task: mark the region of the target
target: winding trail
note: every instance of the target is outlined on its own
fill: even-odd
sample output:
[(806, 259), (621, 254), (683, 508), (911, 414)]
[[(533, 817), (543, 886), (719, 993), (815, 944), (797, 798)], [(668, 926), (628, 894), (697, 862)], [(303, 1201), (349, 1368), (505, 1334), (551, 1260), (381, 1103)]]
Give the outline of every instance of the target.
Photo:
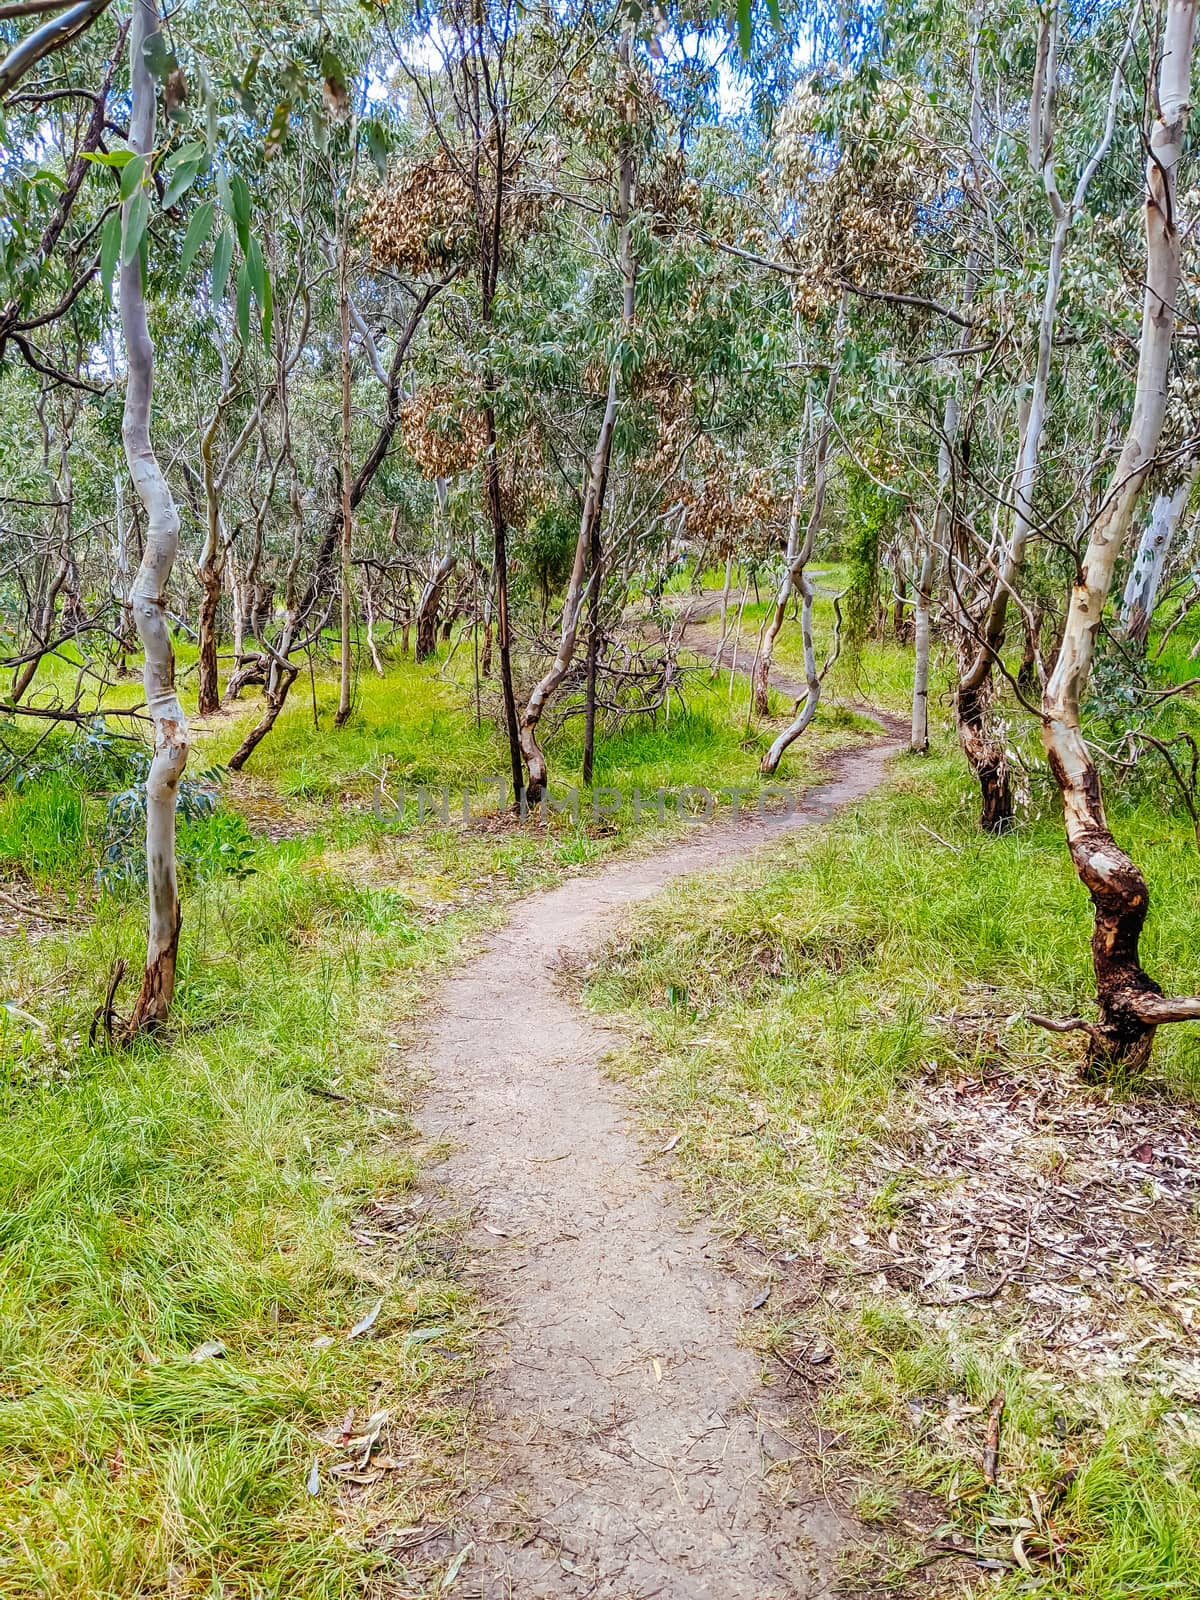
[[(444, 988), (417, 1064), (433, 1085), (417, 1121), (428, 1140), (446, 1140), (453, 1153), (429, 1174), (451, 1212), (472, 1219), (465, 1243), (483, 1298), (497, 1310), (497, 1329), (485, 1342), (486, 1376), (477, 1395), (479, 1448), (450, 1549), (464, 1554), (453, 1592), (490, 1600), (652, 1600), (804, 1600), (829, 1593), (835, 1557), (853, 1535), (852, 1523), (815, 1492), (759, 1378), (758, 1361), (737, 1339), (753, 1291), (722, 1267), (719, 1248), (704, 1225), (686, 1223), (669, 1184), (654, 1173), (617, 1088), (600, 1072), (600, 1061), (621, 1039), (571, 1003), (555, 976), (562, 961), (592, 949), (625, 910), (687, 874), (716, 871), (762, 841), (818, 822), (879, 786), (897, 743), (889, 736), (841, 756), (792, 814), (699, 826), (691, 837), (642, 858), (613, 860), (595, 873), (523, 900), (508, 924)], [(772, 680), (786, 694), (795, 688), (778, 674)]]

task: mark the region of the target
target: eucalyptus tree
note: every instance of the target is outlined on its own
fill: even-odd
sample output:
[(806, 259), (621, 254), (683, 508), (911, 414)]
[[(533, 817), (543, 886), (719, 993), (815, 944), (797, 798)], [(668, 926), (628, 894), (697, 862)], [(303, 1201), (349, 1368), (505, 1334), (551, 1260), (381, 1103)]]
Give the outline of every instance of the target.
[(1062, 796), (1067, 839), (1075, 869), (1095, 906), (1092, 952), (1098, 1004), (1097, 1021), (1036, 1019), (1059, 1030), (1081, 1029), (1089, 1036), (1089, 1064), (1094, 1074), (1141, 1072), (1148, 1062), (1157, 1028), (1164, 1023), (1200, 1018), (1200, 997), (1167, 997), (1140, 964), (1139, 944), (1150, 901), (1144, 874), (1115, 841), (1106, 816), (1096, 762), (1080, 727), (1080, 701), (1086, 689), (1116, 565), (1128, 536), (1139, 494), (1155, 460), (1167, 407), (1169, 367), (1181, 291), (1182, 218), (1178, 182), (1192, 104), (1191, 84), (1197, 9), (1195, 0), (1167, 0), (1165, 20), (1157, 45), (1155, 112), (1146, 166), (1144, 288), (1135, 393), (1126, 438), (1077, 563), (1061, 645), (1042, 702), (1043, 739), (1051, 771)]
[(143, 648), (146, 703), (154, 723), (154, 752), (146, 781), (146, 848), (149, 928), (144, 977), (128, 1023), (130, 1032), (164, 1022), (173, 996), (181, 919), (175, 852), (176, 794), (188, 757), (188, 725), (176, 691), (174, 654), (166, 615), (167, 591), (177, 553), (180, 521), (171, 491), (155, 454), (150, 434), (154, 355), (147, 315), (144, 259), (158, 115), (158, 90), (150, 68), (154, 43), (160, 37), (157, 0), (135, 0), (130, 35), (131, 103), (128, 148), (132, 156), (122, 171), (120, 310), (127, 365), (126, 390), (122, 430), (129, 473), (146, 515), (144, 552), (129, 598)]
[(605, 402), (587, 467), (578, 534), (562, 609), (560, 636), (552, 663), (531, 690), (520, 720), (520, 748), (528, 771), (527, 792), (530, 801), (540, 800), (547, 782), (546, 759), (537, 737), (538, 724), (547, 705), (562, 684), (574, 656), (586, 597), (590, 591), (594, 598), (588, 663), (589, 683), (586, 777), (590, 779), (594, 728), (595, 686), (599, 647), (598, 610), (603, 558), (601, 529), (620, 403), (622, 358), (633, 333), (636, 307), (637, 262), (632, 241), (631, 217), (636, 169), (636, 122), (639, 91), (633, 72), (632, 23), (624, 22), (615, 53), (614, 98), (620, 107), (615, 155), (615, 202), (611, 208), (616, 235), (615, 252), (621, 284), (619, 334), (608, 360)]
[(1133, 38), (1132, 25), (1123, 27), (1096, 133), (1080, 159), (1069, 195), (1060, 191), (1059, 109), (1061, 100), (1063, 8), (1055, 2), (1040, 15), (1028, 116), (1028, 162), (1039, 177), (1051, 221), (1031, 381), (1023, 398), (1017, 459), (1005, 497), (1011, 524), (995, 552), (989, 552), (979, 597), (960, 606), (960, 672), (955, 692), (955, 710), (961, 745), (980, 787), (982, 829), (999, 833), (1011, 825), (1013, 814), (1011, 783), (1004, 739), (988, 726), (993, 674), (1004, 643), (1006, 621), (1030, 538), (1037, 526), (1035, 504), (1067, 243), (1113, 140)]

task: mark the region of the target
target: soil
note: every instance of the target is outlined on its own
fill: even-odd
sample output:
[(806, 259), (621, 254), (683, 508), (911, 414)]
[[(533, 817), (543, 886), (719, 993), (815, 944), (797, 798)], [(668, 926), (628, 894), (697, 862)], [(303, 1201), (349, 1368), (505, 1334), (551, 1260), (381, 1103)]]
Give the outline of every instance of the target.
[(699, 826), (691, 837), (644, 858), (623, 860), (520, 902), (509, 923), (441, 990), (439, 1010), (413, 1063), (432, 1085), (418, 1120), (426, 1139), (448, 1143), (452, 1154), (428, 1174), (447, 1210), (471, 1218), (464, 1246), (483, 1299), (497, 1314), (483, 1351), (486, 1374), (477, 1391), (473, 1454), (464, 1465), (465, 1492), (446, 1552), (453, 1593), (491, 1600), (652, 1600), (770, 1600), (830, 1594), (838, 1555), (855, 1538), (853, 1519), (815, 1487), (811, 1465), (738, 1334), (755, 1289), (732, 1271), (711, 1231), (685, 1217), (601, 1062), (620, 1038), (574, 1004), (558, 978), (610, 932), (622, 912), (687, 874), (717, 872), (757, 843), (820, 822), (881, 784), (896, 743), (890, 734), (873, 745), (844, 754), (791, 813)]

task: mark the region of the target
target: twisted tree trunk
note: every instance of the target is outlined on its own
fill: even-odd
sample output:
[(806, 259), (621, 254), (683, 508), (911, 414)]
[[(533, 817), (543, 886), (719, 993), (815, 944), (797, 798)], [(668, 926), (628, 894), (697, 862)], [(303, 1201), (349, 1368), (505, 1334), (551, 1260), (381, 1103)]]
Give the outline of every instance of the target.
[(1096, 1024), (1076, 1017), (1049, 1027), (1082, 1029), (1089, 1034), (1088, 1070), (1092, 1076), (1140, 1073), (1148, 1063), (1158, 1024), (1200, 1017), (1200, 998), (1168, 999), (1140, 965), (1139, 940), (1150, 902), (1144, 874), (1114, 840), (1106, 818), (1096, 766), (1080, 728), (1079, 705), (1089, 679), (1095, 646), (1116, 563), (1130, 528), (1137, 498), (1153, 462), (1163, 423), (1180, 275), (1181, 231), (1177, 206), (1177, 175), (1190, 109), (1190, 83), (1197, 0), (1168, 0), (1158, 79), (1158, 107), (1146, 170), (1146, 279), (1134, 407), (1124, 447), (1098, 512), (1073, 586), (1062, 643), (1043, 697), (1043, 738), (1051, 771), (1062, 795), (1067, 839), (1074, 866), (1095, 907), (1092, 951), (1099, 1012)]
[[(805, 698), (797, 703), (791, 723), (777, 736), (760, 762), (760, 772), (767, 777), (774, 774), (787, 748), (806, 731), (816, 714), (822, 687), (822, 675), (817, 669), (812, 624), (814, 591), (806, 569), (812, 557), (823, 514), (828, 480), (828, 455), (833, 426), (833, 411), (842, 364), (847, 295), (843, 293), (835, 329), (835, 348), (827, 381), (822, 419), (815, 446), (813, 499), (803, 539), (788, 564), (783, 586), (800, 594), (802, 635), (806, 685)], [(781, 588), (777, 609), (787, 600)]]
[[(164, 1022), (173, 996), (181, 916), (177, 884), (175, 844), (177, 790), (188, 756), (188, 728), (175, 688), (174, 657), (165, 613), (166, 593), (177, 551), (180, 519), (167, 482), (156, 458), (150, 436), (154, 352), (148, 326), (140, 252), (135, 250), (120, 274), (120, 310), (128, 368), (122, 431), (128, 469), (147, 516), (144, 554), (129, 597), (143, 649), (145, 696), (154, 726), (154, 753), (147, 779), (147, 870), (149, 925), (144, 979), (127, 1028), (130, 1034)], [(129, 144), (136, 151), (149, 154), (155, 143), (156, 89), (145, 59), (145, 43), (159, 32), (155, 0), (134, 0), (130, 53), (132, 86)], [(133, 196), (124, 205), (127, 227)]]
[(804, 482), (804, 457), (806, 440), (802, 432), (794, 462), (793, 489), (790, 508), (784, 572), (778, 587), (773, 608), (768, 618), (752, 674), (752, 689), (754, 712), (764, 718), (769, 714), (769, 681), (775, 642), (784, 622), (788, 604), (799, 585), (797, 562), (800, 544), (801, 506)]

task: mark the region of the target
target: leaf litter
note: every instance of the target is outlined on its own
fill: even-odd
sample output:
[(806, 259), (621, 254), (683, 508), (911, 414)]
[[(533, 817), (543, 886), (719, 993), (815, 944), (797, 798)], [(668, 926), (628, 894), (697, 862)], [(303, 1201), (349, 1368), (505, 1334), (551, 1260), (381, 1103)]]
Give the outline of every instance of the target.
[(904, 1290), (949, 1322), (956, 1311), (1020, 1306), (1022, 1359), (1078, 1377), (1123, 1376), (1192, 1404), (1200, 1400), (1200, 1132), (1188, 1110), (1162, 1101), (1126, 1101), (1082, 1088), (1073, 1073), (1045, 1068), (1036, 1080), (1024, 1081), (1000, 1069), (952, 1079), (933, 1077), (920, 1087), (901, 1151), (877, 1145), (867, 1164), (875, 1187), (889, 1193), (887, 1224), (858, 1228), (849, 1238), (860, 1270), (891, 1290)]

